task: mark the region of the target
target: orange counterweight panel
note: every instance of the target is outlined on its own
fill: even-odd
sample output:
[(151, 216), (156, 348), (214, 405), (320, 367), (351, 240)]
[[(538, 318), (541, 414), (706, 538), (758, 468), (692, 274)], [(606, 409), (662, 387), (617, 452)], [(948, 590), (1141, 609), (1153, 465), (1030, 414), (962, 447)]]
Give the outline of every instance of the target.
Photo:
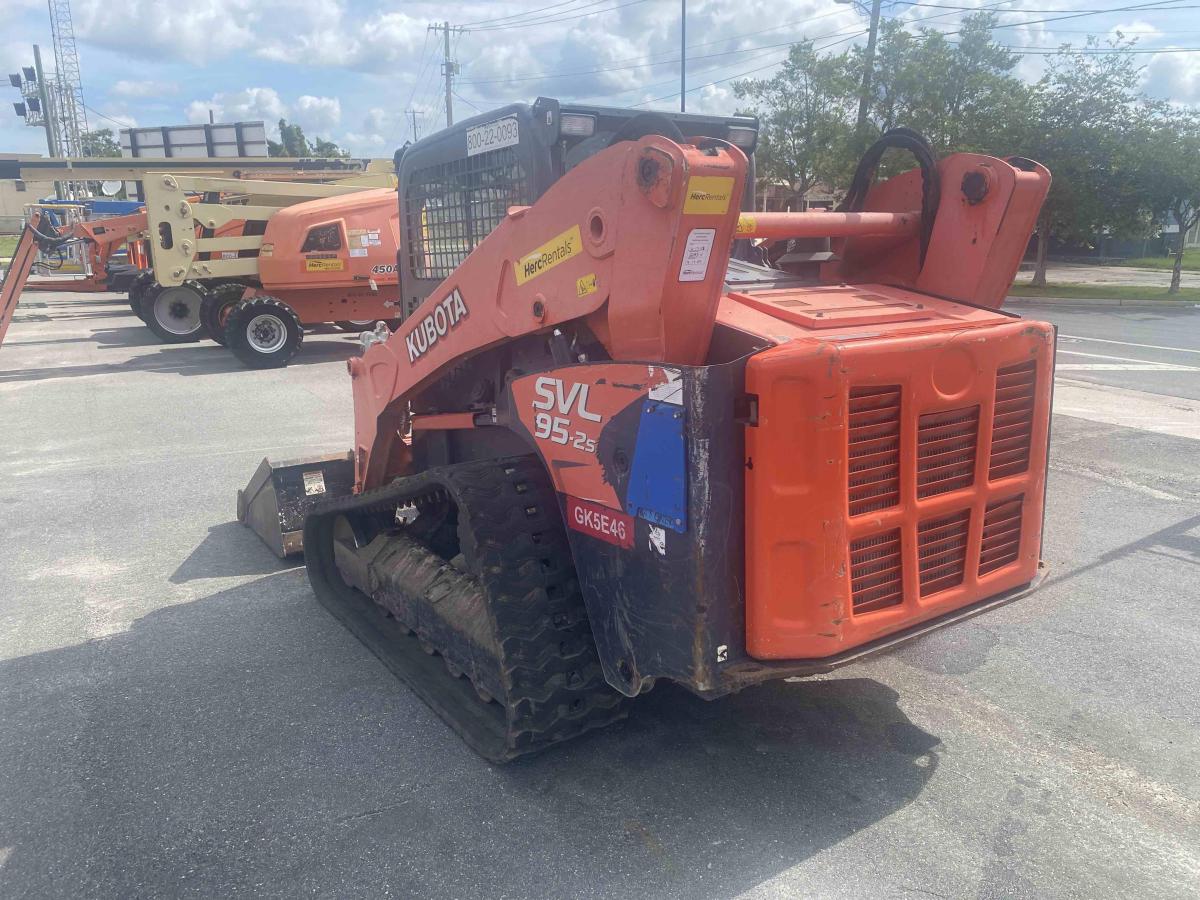
[[(869, 289), (797, 288), (788, 292), (803, 314), (769, 319), (778, 345), (749, 358), (745, 387), (758, 401), (757, 427), (746, 428), (746, 620), (748, 653), (761, 660), (828, 657), (1032, 581), (1039, 566), (1054, 341), (1054, 328), (872, 284)], [(722, 320), (761, 331), (767, 316), (734, 295), (724, 301)], [(878, 315), (870, 317), (862, 308), (872, 301), (845, 294), (873, 296)], [(840, 323), (807, 324), (822, 310)]]

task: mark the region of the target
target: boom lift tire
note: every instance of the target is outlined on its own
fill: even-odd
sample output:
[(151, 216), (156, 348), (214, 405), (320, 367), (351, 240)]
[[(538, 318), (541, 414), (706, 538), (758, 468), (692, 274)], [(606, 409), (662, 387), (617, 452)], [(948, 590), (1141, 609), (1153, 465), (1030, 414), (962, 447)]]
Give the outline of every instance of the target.
[(128, 291), (128, 295), (131, 311), (145, 322), (142, 310), (142, 300), (147, 290), (154, 285), (154, 278), (152, 273), (144, 272), (137, 276)]
[(317, 598), (482, 756), (497, 763), (540, 750), (625, 717), (624, 698), (605, 682), (575, 571), (557, 499), (540, 461), (534, 455), (456, 464), (397, 479), (383, 488), (323, 502), (306, 519), (304, 541), (307, 570)]
[(337, 327), (343, 331), (357, 334), (366, 331), (373, 331), (380, 320), (339, 320), (334, 323)]
[(200, 314), (206, 335), (220, 345), (227, 345), (225, 326), (229, 314), (236, 305), (241, 302), (246, 286), (239, 283), (228, 283), (215, 286), (205, 292)]
[(197, 341), (203, 336), (203, 326), (199, 315), (203, 299), (201, 291), (194, 286), (185, 284), (171, 287), (151, 287), (144, 292), (141, 303), (142, 317), (149, 328), (165, 343), (185, 343)]
[(303, 331), (299, 317), (289, 306), (276, 298), (267, 296), (256, 296), (239, 302), (228, 314), (225, 326), (225, 344), (249, 368), (273, 368), (286, 366), (299, 349), (303, 341)]

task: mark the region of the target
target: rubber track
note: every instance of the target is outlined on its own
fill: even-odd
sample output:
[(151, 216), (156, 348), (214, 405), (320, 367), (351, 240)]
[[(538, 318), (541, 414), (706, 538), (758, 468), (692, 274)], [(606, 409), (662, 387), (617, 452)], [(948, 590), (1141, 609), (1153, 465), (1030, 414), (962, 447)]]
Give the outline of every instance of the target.
[[(503, 762), (553, 745), (625, 717), (624, 698), (604, 681), (561, 519), (557, 498), (539, 461), (533, 456), (447, 466), (398, 480), (381, 489), (323, 503), (307, 518), (304, 538), (307, 570), (317, 598), (478, 752), (492, 762)], [(337, 515), (387, 514), (399, 506), (441, 490), (458, 506), (461, 540), (474, 544), (472, 555), (479, 565), (478, 581), (500, 653), (499, 672), (504, 694), (485, 704), (467, 679), (452, 676), (441, 661), (421, 651), (421, 639), (369, 598), (343, 582), (333, 560), (333, 526)]]

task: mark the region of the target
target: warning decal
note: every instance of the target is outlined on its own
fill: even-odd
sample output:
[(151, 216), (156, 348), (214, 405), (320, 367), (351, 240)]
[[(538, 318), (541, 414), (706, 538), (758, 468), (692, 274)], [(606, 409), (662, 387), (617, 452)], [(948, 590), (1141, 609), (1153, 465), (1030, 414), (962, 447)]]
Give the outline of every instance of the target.
[(739, 216), (736, 228), (736, 234), (740, 235), (753, 234), (757, 229), (757, 223), (755, 217), (743, 214)]
[(597, 281), (597, 277), (595, 273), (591, 273), (578, 279), (576, 284), (577, 296), (581, 298), (596, 292), (598, 290)]
[(582, 248), (581, 234), (579, 225), (575, 225), (516, 261), (514, 268), (517, 285), (521, 285), (580, 253)]
[(310, 496), (326, 493), (326, 487), (322, 471), (319, 470), (315, 471), (301, 473), (305, 490), (305, 494)]
[(725, 176), (691, 176), (688, 181), (683, 209), (683, 214), (722, 214), (727, 213), (733, 190), (734, 178)]

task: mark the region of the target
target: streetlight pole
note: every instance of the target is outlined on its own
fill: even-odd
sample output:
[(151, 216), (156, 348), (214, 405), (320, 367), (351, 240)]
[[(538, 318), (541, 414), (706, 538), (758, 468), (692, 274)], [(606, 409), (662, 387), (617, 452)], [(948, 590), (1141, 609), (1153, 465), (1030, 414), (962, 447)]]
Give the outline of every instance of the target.
[(680, 73), (680, 112), (686, 112), (686, 28), (687, 0), (681, 0), (681, 50)]
[(861, 141), (865, 132), (867, 117), (871, 96), (873, 71), (878, 29), (881, 12), (881, 0), (873, 0), (872, 4), (868, 40), (864, 56), (864, 62), (856, 130), (856, 134)]

